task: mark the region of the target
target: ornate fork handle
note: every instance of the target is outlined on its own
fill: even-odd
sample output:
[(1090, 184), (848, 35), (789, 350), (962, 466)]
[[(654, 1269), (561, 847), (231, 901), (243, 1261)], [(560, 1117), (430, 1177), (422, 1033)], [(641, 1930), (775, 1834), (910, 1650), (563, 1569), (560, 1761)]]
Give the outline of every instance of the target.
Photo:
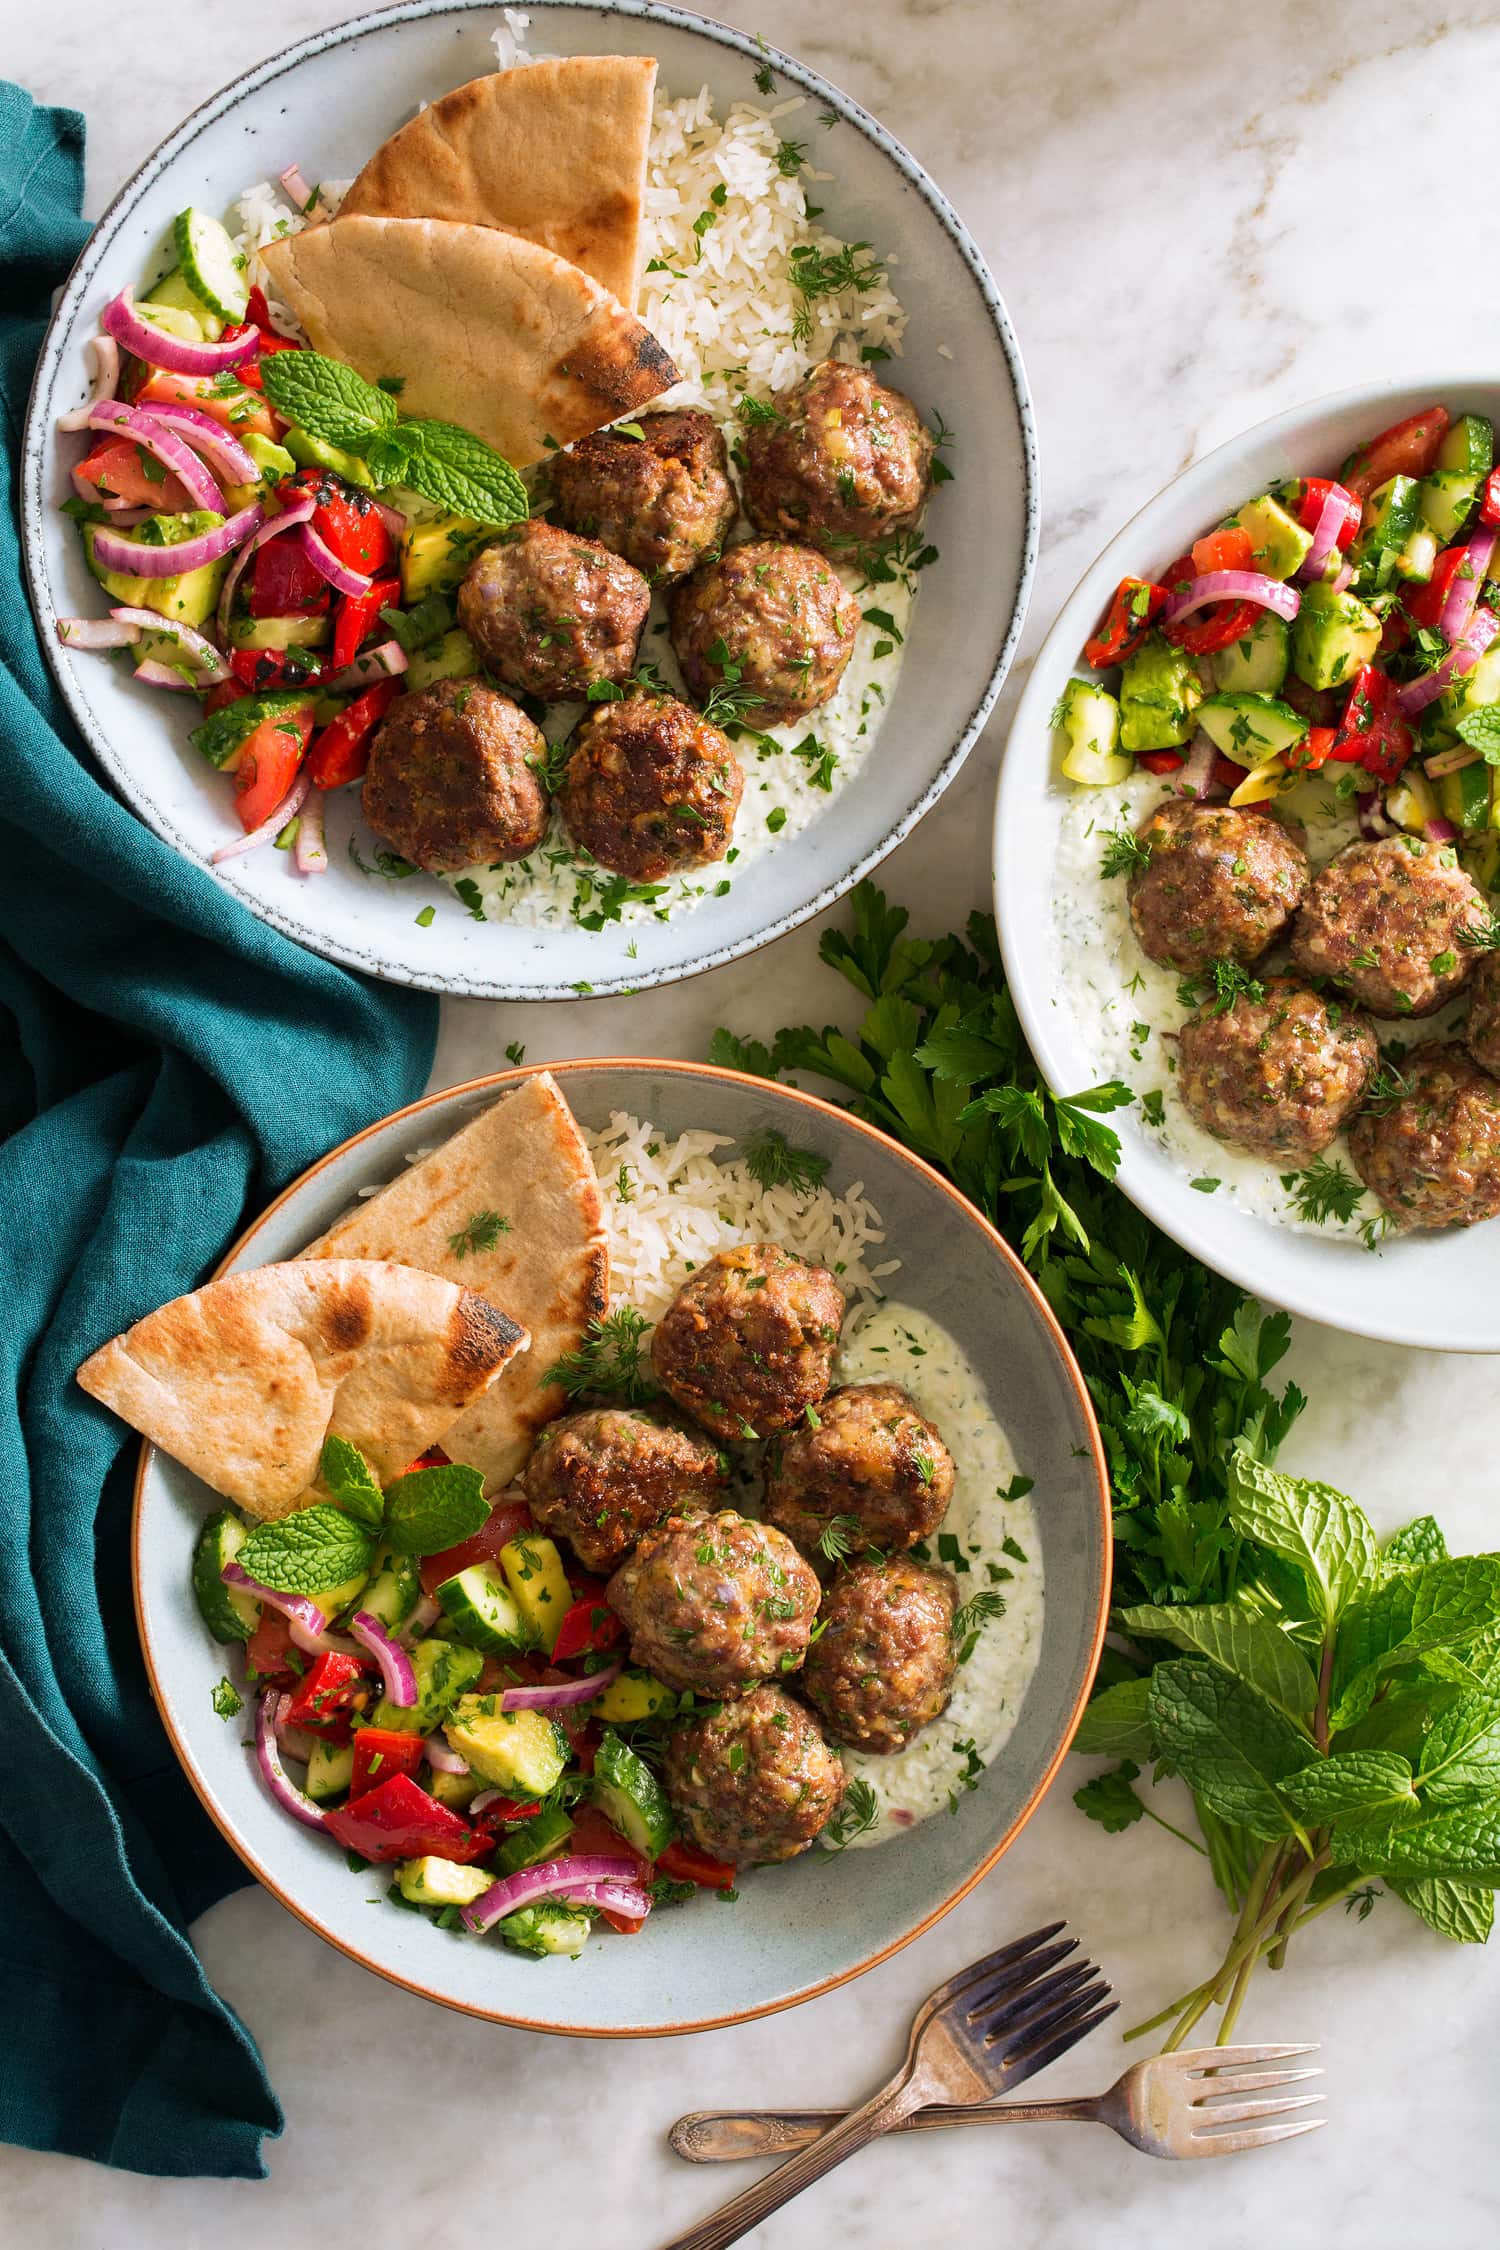
[[(703, 2111), (683, 2117), (673, 2127), (669, 2138), (674, 2151), (686, 2160), (699, 2163), (784, 2156), (815, 2145), (845, 2114), (836, 2110), (795, 2111)], [(1097, 2096), (1066, 2100), (939, 2105), (915, 2108), (889, 2130), (920, 2131), (1024, 2121), (1103, 2122)]]

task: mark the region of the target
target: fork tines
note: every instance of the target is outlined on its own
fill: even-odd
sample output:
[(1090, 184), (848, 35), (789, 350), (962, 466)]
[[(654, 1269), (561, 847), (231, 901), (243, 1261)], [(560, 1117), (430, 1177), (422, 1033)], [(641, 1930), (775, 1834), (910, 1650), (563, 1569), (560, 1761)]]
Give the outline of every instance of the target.
[[(1219, 2153), (1259, 2147), (1316, 2130), (1328, 2123), (1327, 2117), (1292, 2119), (1286, 2113), (1322, 2104), (1323, 2091), (1298, 2095), (1274, 2094), (1270, 2091), (1323, 2075), (1321, 2067), (1270, 2069), (1255, 2067), (1318, 2051), (1312, 2043), (1224, 2047), (1182, 2058), (1193, 2093), (1188, 2105), (1192, 2118), (1191, 2136)], [(1254, 2124), (1252, 2120), (1285, 2118), (1286, 2122)]]

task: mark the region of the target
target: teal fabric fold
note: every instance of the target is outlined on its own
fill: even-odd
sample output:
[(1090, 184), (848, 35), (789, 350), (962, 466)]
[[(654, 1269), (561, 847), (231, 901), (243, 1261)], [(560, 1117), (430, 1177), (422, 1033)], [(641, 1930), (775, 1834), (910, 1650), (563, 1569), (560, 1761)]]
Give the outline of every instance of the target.
[(362, 980), (279, 937), (144, 827), (93, 770), (46, 668), (24, 589), (18, 517), (21, 431), (51, 296), (82, 247), (83, 120), (0, 81), (0, 415), (5, 439), (0, 544), (0, 1598), (0, 2139), (156, 2174), (257, 2177), (281, 2116), (249, 2032), (207, 1983), (187, 1932), (191, 1920), (246, 1877), (181, 1776), (151, 1704), (136, 1637), (128, 1553), (134, 1440), (73, 1382), (78, 1363), (108, 1337), (205, 1276), (243, 1221), (326, 1148), (422, 1090), (434, 1051), (435, 1002)]

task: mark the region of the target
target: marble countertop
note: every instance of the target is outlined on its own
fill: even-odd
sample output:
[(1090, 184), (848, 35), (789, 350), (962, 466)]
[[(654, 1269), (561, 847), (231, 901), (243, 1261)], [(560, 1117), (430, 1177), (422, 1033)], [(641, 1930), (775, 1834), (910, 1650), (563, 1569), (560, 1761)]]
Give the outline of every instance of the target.
[[(995, 775), (1018, 682), (1060, 599), (1105, 539), (1191, 457), (1243, 426), (1319, 393), (1374, 377), (1495, 373), (1497, 332), (1485, 261), (1488, 203), (1440, 193), (1456, 151), (1491, 146), (1500, 19), (1433, 0), (1267, 0), (1250, 10), (1204, 0), (865, 0), (763, 0), (719, 11), (815, 64), (874, 110), (929, 168), (971, 224), (1004, 289), (1034, 384), (1044, 475), (1043, 554), (1021, 664), (966, 772), (880, 877), (921, 929), (946, 930), (988, 899), (986, 840)], [(289, 2121), (263, 2184), (148, 2181), (3, 2148), (0, 2187), (6, 2240), (58, 2250), (117, 2250), (144, 2241), (243, 2250), (356, 2235), (364, 2250), (447, 2237), (642, 2250), (711, 2208), (737, 2175), (690, 2171), (665, 2152), (663, 2130), (684, 2108), (767, 2099), (849, 2103), (894, 2066), (913, 2005), (946, 1974), (1008, 1936), (1064, 1911), (1115, 1982), (1129, 2024), (1196, 1979), (1222, 1950), (1223, 1918), (1202, 1863), (1148, 1823), (1114, 1839), (1085, 1824), (1059, 1787), (991, 1878), (926, 1938), (871, 1975), (795, 2013), (693, 2039), (612, 2046), (529, 2037), (451, 2015), (382, 1984), (318, 1941), (255, 1887), (224, 1901), (197, 1930), (209, 1973), (259, 2038)], [(1441, 1942), (1390, 1901), (1364, 1921), (1329, 1916), (1246, 2007), (1242, 2035), (1323, 2041), (1332, 2123), (1323, 2135), (1232, 2164), (1167, 2170), (1081, 2127), (935, 2137), (873, 2149), (750, 2238), (779, 2250), (816, 2250), (838, 2238), (875, 2250), (933, 2250), (959, 2236), (1068, 2250), (1187, 2250), (1185, 2246), (1480, 2250), (1500, 2238), (1500, 2184), (1491, 2143), (1500, 1958)], [(1456, 1548), (1491, 1547), (1500, 1409), (1492, 1364), (1384, 1348), (1298, 1324), (1290, 1366), (1312, 1401), (1284, 1459), (1353, 1491), (1383, 1527), (1435, 1504)], [(199, 0), (185, 15), (150, 7), (125, 42), (105, 0), (48, 8), (7, 0), (3, 67), (42, 99), (80, 106), (90, 121), (89, 209), (94, 212), (187, 109), (242, 69), (353, 8), (325, 0)], [(534, 1060), (621, 1050), (698, 1058), (715, 1024), (766, 1033), (787, 1013), (834, 1017), (848, 990), (817, 964), (815, 927), (710, 977), (641, 999), (553, 1008), (445, 1005), (435, 1084), (496, 1068), (510, 1040)], [(1110, 2029), (1051, 2073), (1038, 2092), (1104, 2085), (1123, 2059)]]

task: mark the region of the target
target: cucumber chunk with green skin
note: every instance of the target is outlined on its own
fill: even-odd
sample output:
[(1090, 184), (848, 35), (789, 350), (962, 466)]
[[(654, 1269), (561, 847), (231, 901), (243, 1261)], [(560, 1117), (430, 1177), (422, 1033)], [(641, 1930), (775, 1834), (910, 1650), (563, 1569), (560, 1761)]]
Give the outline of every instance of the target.
[(402, 1863), (397, 1878), (399, 1891), (411, 1904), (432, 1907), (469, 1905), (493, 1885), (494, 1878), (488, 1871), (437, 1857), (429, 1856)]
[(306, 1793), (314, 1802), (322, 1803), (343, 1795), (353, 1782), (353, 1744), (336, 1744), (315, 1736), (309, 1758), (306, 1779)]
[(146, 297), (137, 301), (136, 309), (150, 319), (160, 307), (191, 315), (201, 335), (208, 341), (218, 341), (226, 323), (211, 311), (191, 288), (180, 266), (174, 268), (154, 285)]
[(1289, 580), (1304, 562), (1312, 546), (1312, 533), (1303, 528), (1274, 497), (1264, 495), (1238, 510), (1232, 521), (1249, 534), (1252, 545), (1252, 566), (1255, 571), (1278, 580)]
[(649, 1858), (657, 1858), (677, 1832), (669, 1803), (662, 1787), (645, 1764), (616, 1733), (607, 1730), (596, 1754), (590, 1792), (597, 1808), (627, 1841)]
[(566, 1736), (545, 1713), (532, 1709), (502, 1710), (500, 1694), (464, 1695), (444, 1725), (448, 1743), (485, 1780), (508, 1794), (532, 1798), (546, 1797), (561, 1777), (570, 1754)]
[(244, 1526), (232, 1512), (221, 1509), (205, 1521), (195, 1547), (192, 1570), (193, 1589), (200, 1613), (213, 1639), (224, 1644), (248, 1641), (260, 1619), (260, 1603), (223, 1583), (223, 1567), (234, 1561), (248, 1534)]
[(1494, 463), (1493, 425), (1487, 417), (1465, 413), (1450, 426), (1439, 448), (1436, 466), (1439, 471), (1459, 471), (1481, 478), (1488, 474)]
[(1212, 657), (1213, 677), (1218, 693), (1275, 693), (1284, 684), (1289, 662), (1289, 630), (1286, 622), (1272, 611), (1261, 611), (1243, 637)]
[(498, 1558), (516, 1605), (532, 1637), (532, 1643), (550, 1654), (573, 1598), (559, 1550), (549, 1536), (529, 1532), (503, 1546)]
[(1476, 503), (1483, 480), (1481, 475), (1459, 470), (1436, 470), (1423, 480), (1420, 493), (1421, 519), (1440, 544), (1449, 546), (1458, 538)]
[(1395, 573), (1396, 559), (1421, 519), (1422, 487), (1409, 476), (1397, 475), (1376, 490), (1367, 505), (1360, 532), (1347, 556), (1362, 587), (1373, 589), (1388, 583)]
[(480, 1652), (448, 1640), (429, 1638), (419, 1641), (410, 1652), (418, 1697), (412, 1706), (399, 1706), (384, 1697), (369, 1715), (369, 1725), (403, 1732), (430, 1733), (455, 1703), (475, 1684), (484, 1665)]
[(533, 1636), (498, 1568), (492, 1563), (474, 1563), (441, 1584), (435, 1594), (448, 1631), (456, 1639), (476, 1649), (499, 1653), (516, 1653), (535, 1645)]
[(218, 219), (190, 207), (178, 215), (173, 228), (173, 242), (182, 276), (192, 294), (221, 322), (243, 322), (248, 306), (247, 262)]
[(190, 731), (189, 738), (214, 767), (224, 768), (250, 736), (265, 720), (303, 710), (311, 699), (308, 690), (271, 690), (242, 697), (216, 710)]
[(621, 1674), (593, 1700), (589, 1707), (590, 1716), (615, 1724), (632, 1724), (640, 1722), (667, 1708), (674, 1700), (673, 1692), (646, 1672), (628, 1671)]
[(408, 691), (415, 692), (441, 679), (477, 676), (479, 669), (478, 657), (467, 635), (458, 627), (447, 632), (432, 648), (417, 651), (410, 657), (405, 677)]
[(1074, 678), (1066, 683), (1055, 717), (1068, 739), (1061, 770), (1069, 779), (1086, 786), (1110, 786), (1130, 777), (1134, 762), (1119, 750), (1121, 714), (1119, 701), (1101, 686)]
[(415, 1558), (395, 1555), (383, 1547), (377, 1554), (373, 1574), (361, 1593), (359, 1606), (393, 1635), (400, 1631), (414, 1611), (421, 1596), (420, 1572)]
[(1176, 748), (1186, 743), (1194, 730), (1194, 714), (1204, 691), (1191, 657), (1153, 633), (1123, 667), (1120, 699), (1121, 713), (1120, 748), (1132, 754), (1153, 749)]
[(1431, 578), (1437, 557), (1439, 541), (1433, 530), (1425, 522), (1417, 526), (1396, 558), (1396, 574), (1406, 582), (1424, 583)]
[(549, 1806), (523, 1822), (510, 1834), (496, 1855), (493, 1863), (497, 1877), (512, 1874), (525, 1868), (564, 1855), (573, 1825), (570, 1815), (560, 1807)]
[(1309, 722), (1289, 705), (1274, 696), (1242, 693), (1215, 695), (1206, 699), (1198, 710), (1198, 725), (1224, 755), (1249, 768), (1269, 757), (1282, 754), (1306, 736)]
[(501, 1939), (514, 1949), (540, 1956), (564, 1956), (576, 1958), (582, 1951), (590, 1933), (591, 1923), (587, 1916), (558, 1905), (542, 1903), (521, 1910), (501, 1920), (497, 1926)]
[(1380, 645), (1382, 626), (1380, 618), (1350, 591), (1336, 595), (1327, 584), (1306, 587), (1291, 636), (1291, 668), (1306, 685), (1320, 690), (1351, 682), (1359, 669), (1373, 658)]
[(1491, 798), (1490, 766), (1481, 759), (1442, 777), (1438, 784), (1438, 799), (1442, 815), (1464, 831), (1485, 829), (1489, 819)]

